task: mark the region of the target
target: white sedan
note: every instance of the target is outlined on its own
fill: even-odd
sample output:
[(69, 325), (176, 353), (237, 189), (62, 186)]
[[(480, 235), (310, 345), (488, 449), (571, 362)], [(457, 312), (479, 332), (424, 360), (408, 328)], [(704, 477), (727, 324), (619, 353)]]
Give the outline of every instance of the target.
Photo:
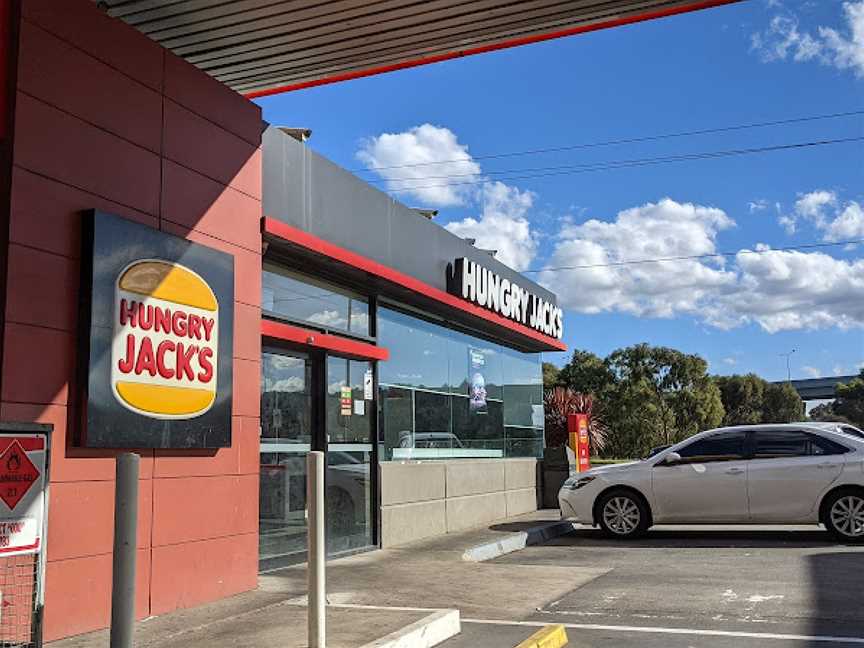
[(820, 426), (803, 423), (728, 427), (703, 432), (640, 461), (597, 468), (569, 478), (558, 494), (562, 517), (574, 519), (584, 524), (598, 525), (608, 535), (620, 538), (638, 537), (654, 524), (822, 524), (843, 542), (864, 542), (864, 439)]

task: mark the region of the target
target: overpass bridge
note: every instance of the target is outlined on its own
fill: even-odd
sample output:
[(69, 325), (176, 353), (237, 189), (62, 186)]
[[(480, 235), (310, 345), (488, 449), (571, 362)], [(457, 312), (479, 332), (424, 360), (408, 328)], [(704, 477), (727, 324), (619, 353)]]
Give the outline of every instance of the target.
[[(810, 379), (792, 380), (791, 383), (798, 393), (802, 400), (809, 400), (832, 399), (836, 397), (836, 386), (838, 383), (847, 384), (859, 376), (850, 374), (849, 376), (836, 376)], [(782, 384), (788, 381), (778, 381), (774, 384)]]

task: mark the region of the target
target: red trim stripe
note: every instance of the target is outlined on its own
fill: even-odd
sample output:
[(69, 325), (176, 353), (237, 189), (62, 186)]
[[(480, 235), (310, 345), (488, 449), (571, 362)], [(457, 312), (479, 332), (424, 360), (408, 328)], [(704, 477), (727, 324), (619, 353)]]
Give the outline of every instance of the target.
[(37, 538), (36, 542), (30, 545), (18, 547), (14, 547), (0, 548), (0, 554), (10, 553), (15, 552), (22, 552), (35, 550), (40, 547), (40, 538)]
[(539, 34), (505, 40), (500, 42), (440, 54), (421, 57), (401, 62), (338, 74), (313, 80), (284, 85), (273, 88), (254, 91), (244, 94), (247, 98), (252, 99), (313, 87), (361, 78), (484, 53), (590, 32), (721, 6), (738, 2), (743, 0), (704, 0), (690, 4), (647, 12), (626, 17)]
[(263, 221), (264, 233), (292, 243), (350, 266), (361, 270), (441, 303), (515, 332), (534, 341), (539, 341), (551, 350), (566, 351), (568, 347), (560, 340), (551, 338), (533, 329), (468, 302), (380, 263), (331, 243), (272, 218), (266, 216)]
[(346, 338), (336, 335), (328, 334), (267, 319), (262, 319), (261, 326), (261, 334), (265, 337), (326, 350), (359, 359), (386, 361), (389, 357), (389, 350), (386, 348)]
[(19, 444), (25, 452), (29, 452), (43, 450), (45, 449), (45, 441), (43, 437), (14, 436), (4, 437), (0, 436), (0, 453), (17, 440)]

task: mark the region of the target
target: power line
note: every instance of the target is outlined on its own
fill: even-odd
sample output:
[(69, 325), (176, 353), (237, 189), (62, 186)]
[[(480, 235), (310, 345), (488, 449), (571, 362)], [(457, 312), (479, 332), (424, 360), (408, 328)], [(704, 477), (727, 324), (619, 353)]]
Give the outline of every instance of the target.
[[(603, 162), (592, 165), (576, 165), (563, 167), (564, 170), (524, 175), (507, 176), (469, 181), (421, 185), (400, 186), (390, 190), (395, 192), (414, 191), (419, 189), (442, 188), (467, 185), (481, 185), (501, 181), (509, 181), (531, 179), (618, 169), (657, 165), (678, 162), (703, 160), (807, 148), (863, 141), (864, 136), (853, 137), (750, 148), (703, 152), (670, 156)], [(408, 182), (427, 179), (425, 178), (414, 178), (416, 179), (393, 180), (389, 182)], [(521, 171), (515, 170), (501, 173), (517, 173)]]
[[(387, 182), (391, 183), (467, 177), (472, 177), (485, 180), (484, 176), (492, 176), (522, 173), (528, 173), (553, 171), (594, 170), (604, 170), (608, 168), (617, 168), (622, 165), (642, 165), (647, 162), (656, 163), (664, 163), (711, 157), (724, 157), (731, 154), (742, 154), (752, 152), (763, 152), (767, 150), (773, 150), (773, 147), (762, 147), (758, 149), (737, 149), (730, 151), (692, 153), (627, 160), (617, 160), (580, 164), (563, 165), (494, 171), (482, 173), (471, 173), (436, 176), (422, 176), (413, 178), (369, 180), (370, 183), (378, 183)], [(821, 145), (851, 141), (857, 138), (826, 140), (816, 142)], [(398, 187), (393, 191), (401, 191), (415, 187)], [(803, 145), (779, 145), (794, 147)], [(494, 178), (498, 180), (503, 178)]]
[(467, 157), (399, 165), (375, 166), (361, 167), (351, 170), (355, 172), (366, 172), (447, 164), (552, 153), (618, 145), (640, 143), (669, 139), (703, 135), (724, 133), (752, 129), (779, 126), (864, 115), (864, 110), (856, 110), (843, 112), (744, 124), (669, 133), (588, 143), (583, 143), (557, 147), (544, 148)]
[(864, 239), (854, 239), (845, 241), (805, 244), (760, 250), (743, 249), (734, 251), (711, 253), (696, 255), (687, 255), (630, 260), (606, 263), (560, 266), (523, 270), (522, 274), (568, 270), (593, 269), (674, 261), (697, 260), (713, 258), (724, 258), (733, 257), (739, 254), (750, 254), (759, 255), (774, 252), (784, 252), (818, 248), (852, 245), (864, 243)]

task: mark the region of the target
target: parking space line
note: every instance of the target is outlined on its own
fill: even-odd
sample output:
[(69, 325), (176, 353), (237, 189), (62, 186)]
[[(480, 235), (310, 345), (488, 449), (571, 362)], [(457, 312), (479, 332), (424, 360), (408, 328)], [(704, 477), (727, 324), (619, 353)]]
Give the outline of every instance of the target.
[[(627, 626), (591, 624), (561, 623), (565, 628), (620, 632), (681, 635), (710, 636), (778, 640), (853, 644), (864, 644), (864, 638), (852, 637), (766, 633), (701, 629), (637, 626)], [(497, 625), (536, 627), (546, 626), (549, 622), (495, 620), (485, 619), (462, 619), (462, 624)]]

